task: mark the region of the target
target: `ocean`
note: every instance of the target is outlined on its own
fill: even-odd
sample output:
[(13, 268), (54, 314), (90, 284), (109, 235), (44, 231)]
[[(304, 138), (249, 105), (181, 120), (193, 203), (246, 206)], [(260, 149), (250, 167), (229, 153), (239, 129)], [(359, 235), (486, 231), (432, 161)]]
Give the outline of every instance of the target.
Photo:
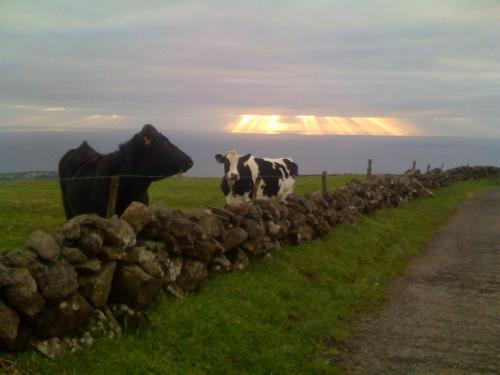
[[(298, 163), (300, 174), (320, 174), (323, 170), (333, 174), (354, 173), (365, 173), (368, 158), (373, 159), (373, 173), (400, 173), (411, 167), (413, 160), (417, 160), (417, 168), (424, 170), (429, 163), (432, 167), (439, 167), (444, 163), (445, 168), (468, 164), (473, 165), (500, 165), (500, 139), (494, 138), (450, 137), (422, 137), (348, 136), (308, 136), (292, 134), (276, 135), (232, 134), (216, 132), (163, 131), (169, 139), (193, 158), (194, 166), (186, 175), (205, 177), (222, 175), (222, 166), (214, 160), (214, 155), (235, 149), (241, 154), (251, 153), (261, 157), (291, 157)], [(119, 144), (125, 142), (134, 134), (133, 130), (84, 130), (76, 131), (0, 131), (0, 173), (39, 170), (57, 170), (58, 161), (67, 150), (77, 147), (85, 140), (99, 152), (110, 152), (116, 150)]]

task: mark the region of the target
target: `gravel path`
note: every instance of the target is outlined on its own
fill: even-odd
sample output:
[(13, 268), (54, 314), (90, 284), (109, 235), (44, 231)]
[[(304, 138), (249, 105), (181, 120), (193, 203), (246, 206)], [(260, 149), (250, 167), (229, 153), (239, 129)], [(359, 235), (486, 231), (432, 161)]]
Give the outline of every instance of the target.
[(386, 305), (359, 323), (341, 358), (347, 374), (500, 374), (500, 187), (478, 194), (472, 199), (461, 204), (456, 212), (422, 254), (411, 262), (406, 274), (395, 282), (390, 290), (390, 300)]

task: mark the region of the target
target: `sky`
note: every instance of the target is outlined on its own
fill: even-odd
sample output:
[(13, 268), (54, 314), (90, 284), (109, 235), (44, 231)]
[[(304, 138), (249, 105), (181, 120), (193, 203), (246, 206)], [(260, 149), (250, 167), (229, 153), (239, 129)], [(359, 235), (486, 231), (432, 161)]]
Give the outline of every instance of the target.
[(237, 124), (243, 115), (313, 116), (320, 118), (389, 118), (408, 126), (410, 135), (438, 136), (500, 137), (500, 0), (333, 1), (278, 0), (256, 1), (221, 0), (217, 1), (108, 1), (0, 0), (0, 131), (11, 131), (139, 128), (146, 123), (153, 123), (160, 129), (212, 133), (227, 130), (229, 124)]

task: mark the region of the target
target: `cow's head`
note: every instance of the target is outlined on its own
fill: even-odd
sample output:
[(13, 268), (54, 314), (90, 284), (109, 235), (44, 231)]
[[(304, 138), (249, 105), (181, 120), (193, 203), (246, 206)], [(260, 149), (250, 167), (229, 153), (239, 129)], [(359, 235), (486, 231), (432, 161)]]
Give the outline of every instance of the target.
[(193, 166), (193, 162), (191, 158), (172, 143), (163, 134), (159, 132), (151, 125), (147, 124), (142, 128), (141, 132), (137, 133), (132, 140), (133, 147), (133, 151), (130, 157), (131, 162), (134, 168), (138, 170), (143, 174), (159, 176), (170, 176), (184, 172), (188, 170)]
[(240, 170), (244, 163), (248, 161), (252, 154), (247, 154), (243, 156), (240, 156), (237, 151), (233, 150), (224, 155), (220, 154), (215, 155), (215, 160), (219, 163), (224, 164), (224, 169), (225, 177), (228, 181), (230, 185), (240, 179)]

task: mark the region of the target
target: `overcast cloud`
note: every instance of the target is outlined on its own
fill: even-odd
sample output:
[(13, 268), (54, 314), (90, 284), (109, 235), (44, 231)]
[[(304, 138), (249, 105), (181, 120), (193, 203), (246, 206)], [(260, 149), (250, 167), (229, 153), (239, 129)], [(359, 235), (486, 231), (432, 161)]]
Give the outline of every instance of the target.
[(500, 136), (500, 1), (292, 1), (85, 1), (0, 1), (0, 129), (66, 129), (86, 127), (135, 127), (150, 121), (162, 129), (222, 130), (227, 122), (244, 113), (267, 114), (401, 118), (415, 125), (421, 135), (447, 135)]

